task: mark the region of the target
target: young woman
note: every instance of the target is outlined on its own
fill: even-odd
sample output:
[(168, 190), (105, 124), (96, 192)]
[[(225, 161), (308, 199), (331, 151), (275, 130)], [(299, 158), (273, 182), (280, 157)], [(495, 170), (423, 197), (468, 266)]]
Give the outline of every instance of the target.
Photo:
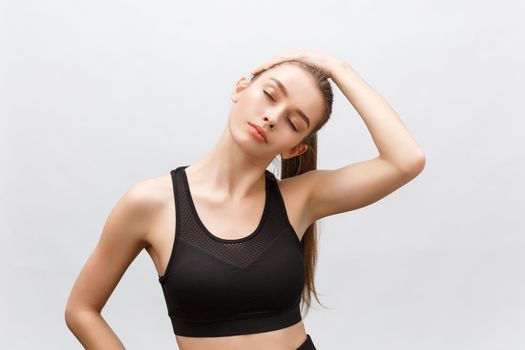
[[(122, 349), (123, 344), (101, 316), (101, 310), (129, 265), (144, 248), (150, 254), (157, 271), (178, 346), (182, 350), (269, 350), (315, 349), (312, 339), (305, 329), (301, 313), (304, 304), (310, 307), (310, 294), (315, 296), (314, 275), (317, 247), (315, 222), (321, 218), (366, 206), (379, 200), (407, 183), (421, 172), (425, 163), (424, 154), (389, 104), (364, 81), (349, 64), (336, 58), (300, 49), (276, 57), (254, 70), (252, 79), (241, 77), (232, 94), (233, 105), (225, 128), (217, 143), (203, 158), (191, 165), (180, 165), (164, 176), (139, 182), (125, 193), (109, 215), (98, 243), (74, 284), (65, 312), (67, 326), (85, 347), (91, 349)], [(361, 116), (370, 132), (379, 154), (374, 158), (331, 170), (316, 170), (317, 131), (328, 121), (332, 110), (333, 95), (328, 78), (332, 79)], [(266, 167), (280, 154), (281, 160), (281, 180), (277, 179)]]

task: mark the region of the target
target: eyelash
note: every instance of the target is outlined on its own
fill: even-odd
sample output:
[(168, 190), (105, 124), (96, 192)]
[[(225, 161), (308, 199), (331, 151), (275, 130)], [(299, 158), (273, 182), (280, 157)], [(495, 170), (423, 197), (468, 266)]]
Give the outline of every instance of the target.
[[(275, 102), (275, 101), (271, 95), (267, 92), (264, 90), (263, 89), (264, 94), (270, 99)], [(298, 133), (298, 130), (288, 118), (288, 120), (290, 125), (296, 133), (297, 131)]]

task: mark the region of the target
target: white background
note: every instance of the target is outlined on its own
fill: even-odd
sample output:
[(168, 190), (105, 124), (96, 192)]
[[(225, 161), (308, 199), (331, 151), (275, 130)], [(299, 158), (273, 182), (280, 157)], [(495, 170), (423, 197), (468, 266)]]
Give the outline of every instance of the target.
[[(521, 1), (208, 1), (4, 1), (0, 2), (0, 190), (1, 276), (0, 349), (82, 349), (80, 344), (66, 326), (63, 313), (73, 282), (97, 242), (106, 217), (121, 195), (132, 185), (145, 179), (168, 174), (171, 169), (197, 161), (214, 145), (225, 126), (236, 80), (269, 58), (293, 49), (304, 48), (347, 60), (370, 85), (392, 105), (427, 156), (426, 167), (416, 179), (380, 201), (358, 210), (325, 218), (319, 222), (320, 238), (316, 283), (324, 309), (315, 302), (304, 322), (318, 349), (351, 349), (362, 350), (523, 349), (525, 345), (524, 167), (525, 154), (524, 129), (525, 55), (523, 35), (525, 6)], [(148, 254), (144, 250), (129, 268), (101, 313), (129, 349), (177, 349), (156, 271)], [(319, 132), (318, 169), (330, 169), (377, 156), (377, 151), (362, 120), (334, 83), (335, 99), (332, 120)]]

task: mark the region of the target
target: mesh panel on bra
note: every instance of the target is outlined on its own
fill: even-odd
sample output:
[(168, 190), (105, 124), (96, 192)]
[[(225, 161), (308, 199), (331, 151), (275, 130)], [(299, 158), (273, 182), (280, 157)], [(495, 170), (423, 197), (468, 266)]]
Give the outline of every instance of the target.
[(263, 212), (256, 230), (247, 236), (237, 239), (226, 240), (215, 236), (206, 229), (198, 217), (192, 199), (188, 181), (184, 169), (188, 166), (182, 166), (174, 170), (174, 179), (176, 210), (176, 238), (204, 251), (229, 264), (242, 268), (247, 266), (260, 256), (280, 234), (296, 234), (290, 230), (290, 226), (280, 194), (277, 181), (273, 173), (265, 169), (265, 184), (266, 198)]

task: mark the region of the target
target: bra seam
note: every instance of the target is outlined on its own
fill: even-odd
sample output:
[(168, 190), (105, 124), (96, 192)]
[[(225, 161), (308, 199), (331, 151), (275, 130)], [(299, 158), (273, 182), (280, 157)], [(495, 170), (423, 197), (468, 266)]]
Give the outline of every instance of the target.
[(281, 210), (282, 215), (284, 215), (285, 219), (287, 225), (290, 229), (295, 238), (295, 240), (300, 251), (302, 255), (303, 254), (302, 245), (301, 241), (300, 241), (296, 231), (295, 230), (291, 224), (285, 204), (280, 190), (279, 187), (277, 179), (274, 176), (273, 184), (274, 182), (276, 196), (278, 197), (277, 200), (279, 203)]
[(171, 268), (172, 262), (176, 253), (177, 244), (180, 236), (179, 234), (180, 230), (180, 199), (177, 193), (177, 172), (181, 167), (175, 169), (170, 172), (172, 185), (173, 186), (172, 197), (174, 202), (175, 212), (175, 227), (174, 238), (169, 259), (165, 270), (163, 275), (159, 277), (159, 282), (163, 283), (166, 278), (171, 274)]
[(242, 268), (242, 267), (233, 263), (231, 263), (213, 254), (209, 251), (192, 243), (182, 238), (181, 237), (181, 241), (182, 241), (188, 245), (196, 249), (223, 262), (228, 265), (238, 268)]
[(268, 242), (268, 244), (263, 251), (254, 258), (245, 266), (240, 266), (236, 264), (227, 261), (213, 254), (209, 251), (202, 248), (188, 241), (183, 238), (180, 238), (180, 241), (182, 241), (186, 244), (208, 255), (221, 261), (226, 264), (237, 268), (240, 270), (244, 269), (250, 266), (262, 256), (274, 243), (285, 231), (290, 229), (286, 227), (277, 233), (275, 237)]
[(275, 242), (284, 232), (285, 231), (290, 229), (287, 227), (285, 227), (271, 239), (268, 243), (268, 244), (261, 253), (254, 258), (249, 264), (243, 267), (239, 267), (242, 269), (248, 268), (251, 265), (259, 259), (265, 253), (266, 253)]

